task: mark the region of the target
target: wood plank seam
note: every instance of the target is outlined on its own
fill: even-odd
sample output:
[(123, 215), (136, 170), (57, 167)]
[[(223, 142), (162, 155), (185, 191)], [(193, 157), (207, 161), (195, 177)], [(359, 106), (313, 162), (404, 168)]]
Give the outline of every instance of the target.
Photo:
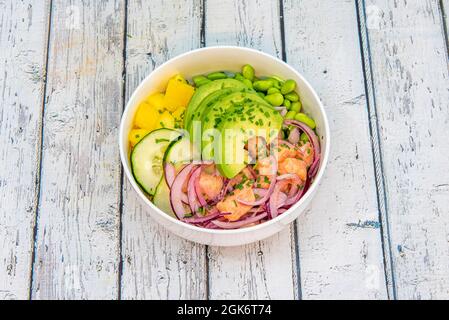
[(356, 0), (356, 4), (361, 55), (362, 57), (362, 66), (364, 74), (365, 88), (367, 99), (367, 106), (369, 117), (369, 130), (371, 138), (371, 146), (373, 157), (375, 175), (375, 180), (377, 195), (377, 200), (379, 212), (379, 220), (382, 222), (379, 229), (381, 234), (382, 246), (384, 262), (384, 268), (388, 297), (395, 300), (397, 297), (393, 263), (388, 213), (387, 198), (385, 186), (385, 181), (382, 156), (382, 148), (379, 135), (379, 126), (377, 118), (377, 111), (375, 95), (375, 90), (373, 81), (369, 40), (366, 22), (365, 0)]
[[(449, 46), (448, 27), (446, 22), (447, 18), (447, 15), (445, 6), (443, 0), (439, 0), (439, 10), (442, 28), (442, 32), (444, 37), (446, 48), (446, 57), (449, 63)], [(449, 69), (449, 65), (448, 63), (448, 67)]]
[[(293, 287), (297, 289), (294, 292), (294, 297), (298, 300), (302, 300), (301, 278), (300, 271), (300, 264), (299, 243), (298, 230), (297, 223), (293, 222), (291, 227), (292, 231), (291, 233), (292, 235), (292, 255), (293, 259), (292, 264), (293, 264), (292, 269), (293, 273), (292, 275), (293, 283)], [(283, 61), (286, 62), (287, 61), (286, 50), (285, 29), (284, 12), (284, 0), (279, 0), (279, 12), (280, 28), (281, 56)]]
[[(119, 207), (119, 247), (118, 280), (118, 290), (117, 299), (120, 300), (122, 299), (122, 285), (123, 263), (124, 259), (122, 247), (123, 247), (122, 241), (123, 237), (123, 226), (122, 222), (123, 210), (123, 203), (124, 175), (123, 167), (120, 163), (120, 184)], [(122, 68), (122, 79), (123, 83), (122, 90), (122, 115), (124, 111), (127, 103), (126, 98), (126, 72), (127, 50), (127, 37), (128, 9), (128, 0), (124, 0), (124, 16), (123, 37)], [(121, 162), (120, 155), (118, 161)]]
[(28, 299), (32, 300), (34, 269), (36, 256), (38, 219), (39, 215), (39, 209), (41, 198), (41, 186), (43, 149), (43, 144), (44, 124), (46, 97), (47, 91), (49, 56), (50, 46), (50, 42), (52, 19), (53, 0), (49, 0), (48, 9), (47, 34), (47, 40), (45, 52), (45, 60), (43, 94), (42, 93), (41, 113), (40, 134), (39, 139), (38, 168), (36, 174), (36, 178), (35, 182), (36, 186), (36, 203), (32, 238), (33, 240), (32, 247), (29, 282), (29, 290)]

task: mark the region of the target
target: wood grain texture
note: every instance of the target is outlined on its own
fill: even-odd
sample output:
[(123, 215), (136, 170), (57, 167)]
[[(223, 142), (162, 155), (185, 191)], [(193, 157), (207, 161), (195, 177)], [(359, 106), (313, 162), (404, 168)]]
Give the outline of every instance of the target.
[(325, 105), (330, 124), (331, 134), (331, 151), (327, 170), (310, 208), (297, 220), (300, 264), (302, 294), (304, 299), (386, 299), (387, 295), (376, 192), (363, 74), (357, 28), (356, 10), (354, 1), (302, 1), (284, 0), (285, 41), (287, 62), (301, 72), (310, 81)]
[[(205, 299), (207, 295), (207, 277), (205, 247), (182, 239), (169, 232), (152, 220), (125, 177), (123, 192), (123, 212), (122, 219), (123, 249), (122, 299)], [(162, 1), (145, 1), (129, 0), (128, 5), (128, 19), (126, 61), (126, 95), (127, 99), (143, 79), (157, 66), (174, 56), (200, 46), (201, 12), (201, 1), (178, 0)]]
[[(449, 146), (445, 133), (449, 127), (449, 79), (446, 46), (437, 1), (394, 1), (366, 1), (367, 22), (371, 18), (371, 24), (367, 24), (370, 45), (371, 65), (373, 77), (376, 106), (387, 193), (387, 208), (391, 238), (393, 264), (398, 299), (447, 299), (449, 295), (449, 266), (447, 259), (449, 252), (449, 173), (447, 169), (449, 158)], [(379, 13), (369, 17), (369, 8)]]
[(9, 299), (27, 299), (29, 294), (33, 240), (33, 232), (37, 203), (41, 129), (43, 92), (45, 77), (45, 67), (49, 13), (48, 2), (28, 1), (1, 1), (0, 6), (0, 198), (0, 300)]
[(124, 10), (123, 1), (65, 1), (53, 1), (44, 125), (40, 207), (39, 207), (32, 297), (36, 299), (112, 299), (118, 297), (119, 225), (120, 167), (117, 142), (118, 128), (122, 106), (122, 87)]
[[(291, 299), (298, 296), (295, 286), (296, 278), (296, 269), (293, 242), (293, 228), (288, 228), (268, 239), (257, 243), (240, 247), (224, 248), (210, 247), (208, 252), (209, 262), (209, 290), (211, 299)], [(277, 1), (216, 1), (208, 0), (206, 8), (206, 42), (207, 46), (218, 45), (239, 45), (251, 47), (262, 50), (280, 58), (282, 45), (280, 32), (279, 5)]]

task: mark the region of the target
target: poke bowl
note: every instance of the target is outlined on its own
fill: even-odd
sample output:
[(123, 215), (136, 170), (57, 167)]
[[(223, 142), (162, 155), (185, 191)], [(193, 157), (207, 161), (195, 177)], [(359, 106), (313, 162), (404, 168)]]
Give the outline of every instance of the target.
[(188, 240), (208, 245), (227, 246), (241, 245), (264, 239), (282, 230), (304, 212), (318, 188), (327, 164), (330, 146), (329, 125), (323, 105), (314, 90), (301, 74), (284, 62), (265, 53), (249, 48), (230, 46), (217, 46), (190, 51), (165, 62), (145, 78), (130, 97), (122, 117), (119, 135), (120, 154), (124, 173), (151, 217), (170, 231)]

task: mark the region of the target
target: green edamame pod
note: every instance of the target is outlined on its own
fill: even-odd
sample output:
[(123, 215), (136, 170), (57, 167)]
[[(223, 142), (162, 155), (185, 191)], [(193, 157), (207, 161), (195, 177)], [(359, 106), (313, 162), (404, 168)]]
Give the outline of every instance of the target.
[(299, 97), (297, 93), (295, 92), (291, 92), (289, 93), (284, 95), (284, 98), (290, 100), (291, 102), (295, 102), (299, 100)]
[(287, 107), (288, 110), (290, 110), (291, 106), (291, 101), (290, 101), (286, 99), (284, 101), (284, 106)]
[(248, 88), (253, 89), (254, 89), (253, 87), (253, 83), (248, 79), (244, 78), (242, 81)]
[(265, 100), (269, 102), (271, 105), (276, 106), (281, 106), (284, 100), (284, 97), (279, 93), (275, 93), (273, 94), (267, 95), (265, 98)]
[(253, 67), (251, 65), (247, 64), (245, 65), (244, 65), (242, 69), (242, 73), (243, 77), (251, 81), (253, 81), (255, 73), (255, 71)]
[(227, 75), (225, 73), (221, 72), (213, 72), (209, 74), (208, 73), (207, 77), (209, 80), (213, 80), (226, 79), (227, 77)]
[(305, 143), (309, 141), (309, 139), (307, 135), (306, 133), (305, 135), (304, 131), (302, 134), (301, 132), (300, 139), (301, 141)]
[(291, 105), (290, 110), (297, 111), (295, 112), (300, 112), (302, 107), (302, 105), (300, 101), (295, 101), (297, 102), (292, 102)]
[(307, 114), (301, 113), (297, 113), (295, 116), (295, 120), (299, 121), (306, 124), (308, 126), (312, 129), (315, 129), (316, 125), (315, 121), (306, 115)]
[(285, 95), (295, 90), (296, 86), (296, 82), (294, 80), (290, 79), (286, 81), (285, 81), (281, 88), (281, 93)]
[(266, 91), (273, 86), (273, 83), (269, 80), (258, 80), (260, 81), (255, 81), (253, 84), (254, 89), (258, 91)]
[(192, 79), (194, 83), (197, 87), (201, 87), (200, 86), (210, 82), (212, 81), (202, 75), (200, 75), (192, 77)]
[(286, 115), (285, 114), (285, 119), (295, 119), (296, 113), (295, 111), (288, 111)]
[(267, 94), (281, 93), (280, 92), (280, 90), (274, 87), (272, 87), (267, 90)]

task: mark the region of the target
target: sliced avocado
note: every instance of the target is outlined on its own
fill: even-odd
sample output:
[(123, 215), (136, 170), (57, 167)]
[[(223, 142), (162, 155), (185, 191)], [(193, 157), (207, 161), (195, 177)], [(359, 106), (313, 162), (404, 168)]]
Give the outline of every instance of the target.
[(266, 101), (254, 92), (250, 92), (236, 92), (229, 94), (218, 100), (203, 112), (201, 117), (202, 147), (202, 155), (204, 160), (210, 160), (214, 159), (213, 150), (217, 148), (211, 144), (215, 141), (214, 135), (221, 133), (217, 130), (222, 120), (225, 116), (229, 114), (228, 109), (238, 105), (246, 106), (255, 103), (266, 106), (268, 108), (274, 110)]
[(188, 128), (188, 124), (190, 123), (192, 115), (196, 109), (207, 96), (216, 91), (226, 88), (242, 88), (247, 87), (243, 83), (237, 80), (233, 79), (221, 79), (219, 80), (215, 80), (209, 83), (205, 84), (198, 88), (197, 88), (188, 105), (185, 113), (184, 120), (184, 128)]
[(241, 87), (232, 87), (218, 90), (213, 92), (206, 97), (198, 106), (191, 116), (191, 120), (187, 124), (186, 128), (192, 136), (192, 123), (195, 121), (201, 121), (201, 117), (204, 112), (212, 106), (215, 102), (231, 93), (235, 92), (250, 91), (246, 86)]
[(273, 141), (277, 136), (282, 127), (283, 118), (278, 111), (263, 104), (254, 103), (237, 104), (227, 110), (221, 122), (218, 127), (218, 130), (221, 134), (221, 146), (217, 149), (218, 153), (214, 158), (218, 169), (222, 175), (228, 178), (234, 178), (248, 163), (248, 157), (244, 147), (250, 137), (263, 137), (269, 143)]

